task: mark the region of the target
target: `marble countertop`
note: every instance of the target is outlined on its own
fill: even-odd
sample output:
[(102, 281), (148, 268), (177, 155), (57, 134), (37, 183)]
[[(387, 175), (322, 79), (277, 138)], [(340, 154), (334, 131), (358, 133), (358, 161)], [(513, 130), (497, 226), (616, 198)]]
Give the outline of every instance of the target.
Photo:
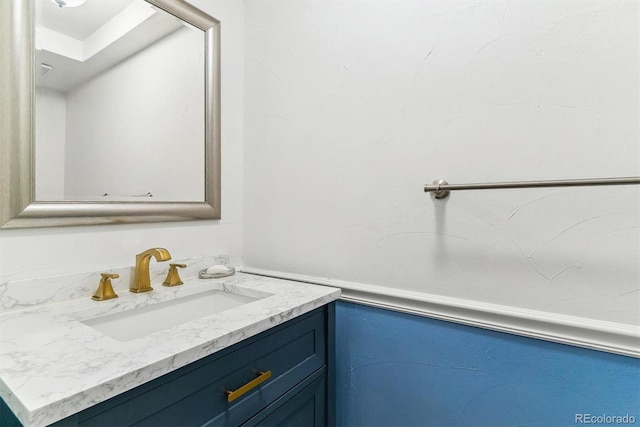
[[(188, 279), (182, 286), (166, 287), (154, 283), (154, 291), (141, 294), (119, 291), (119, 298), (100, 302), (91, 300), (90, 296), (40, 305), (0, 313), (0, 395), (24, 425), (37, 427), (47, 425), (101, 402), (291, 319), (337, 299), (340, 294), (340, 289), (240, 273), (230, 277), (210, 280)], [(128, 341), (118, 341), (85, 324), (85, 320), (214, 289), (262, 298), (241, 306)]]

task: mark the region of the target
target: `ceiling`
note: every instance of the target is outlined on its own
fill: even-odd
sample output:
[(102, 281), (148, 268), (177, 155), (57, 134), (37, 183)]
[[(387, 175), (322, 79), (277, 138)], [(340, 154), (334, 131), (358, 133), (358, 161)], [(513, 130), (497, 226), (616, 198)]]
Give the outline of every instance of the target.
[(36, 0), (36, 26), (40, 27), (44, 27), (49, 29), (76, 39), (83, 40), (93, 33), (106, 22), (119, 13), (135, 0), (88, 0), (83, 5), (72, 8), (67, 7), (63, 8), (59, 7), (50, 0)]
[(36, 86), (66, 92), (75, 88), (183, 26), (179, 19), (141, 0), (88, 0), (81, 6), (74, 8), (61, 8), (49, 0), (36, 0)]

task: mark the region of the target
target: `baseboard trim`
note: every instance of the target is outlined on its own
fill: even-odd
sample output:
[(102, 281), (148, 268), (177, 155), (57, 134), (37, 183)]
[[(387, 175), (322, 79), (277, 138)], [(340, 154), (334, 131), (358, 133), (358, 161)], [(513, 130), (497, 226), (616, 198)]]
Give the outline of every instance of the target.
[(377, 286), (305, 275), (246, 267), (242, 267), (240, 271), (250, 274), (341, 288), (342, 292), (341, 300), (371, 306), (492, 330), (586, 348), (633, 357), (640, 358), (640, 328), (630, 325), (500, 305)]

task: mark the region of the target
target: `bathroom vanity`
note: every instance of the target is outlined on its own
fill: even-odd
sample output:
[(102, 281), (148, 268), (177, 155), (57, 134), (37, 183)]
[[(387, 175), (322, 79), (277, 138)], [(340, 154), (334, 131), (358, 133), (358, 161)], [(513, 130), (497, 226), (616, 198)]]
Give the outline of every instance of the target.
[[(114, 398), (53, 424), (55, 426), (120, 426), (129, 425), (148, 426), (171, 425), (175, 426), (204, 425), (210, 426), (269, 425), (326, 426), (327, 360), (328, 325), (333, 306), (325, 306), (200, 360)], [(229, 403), (235, 392), (241, 395)]]
[[(173, 288), (154, 286), (154, 292), (137, 294), (119, 291), (120, 298), (102, 302), (91, 301), (90, 297), (34, 306), (0, 314), (0, 392), (1, 398), (0, 425), (44, 426), (205, 425), (209, 426), (264, 425), (331, 425), (331, 363), (333, 348), (333, 301), (339, 297), (338, 289), (238, 273), (231, 278), (211, 280), (185, 279), (185, 285)], [(121, 335), (108, 327), (112, 324), (119, 328), (127, 322), (147, 321), (149, 310), (160, 307), (151, 316), (170, 312), (172, 306), (205, 297), (213, 292), (246, 297), (240, 305), (170, 326)]]

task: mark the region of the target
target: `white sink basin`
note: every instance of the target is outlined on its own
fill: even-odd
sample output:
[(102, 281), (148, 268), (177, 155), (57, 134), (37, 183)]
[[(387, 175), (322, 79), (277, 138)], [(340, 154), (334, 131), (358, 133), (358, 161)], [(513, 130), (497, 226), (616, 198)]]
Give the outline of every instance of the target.
[(167, 329), (213, 314), (218, 313), (261, 299), (220, 290), (208, 291), (117, 313), (102, 316), (81, 321), (85, 324), (119, 341), (128, 341), (143, 337), (149, 334)]

